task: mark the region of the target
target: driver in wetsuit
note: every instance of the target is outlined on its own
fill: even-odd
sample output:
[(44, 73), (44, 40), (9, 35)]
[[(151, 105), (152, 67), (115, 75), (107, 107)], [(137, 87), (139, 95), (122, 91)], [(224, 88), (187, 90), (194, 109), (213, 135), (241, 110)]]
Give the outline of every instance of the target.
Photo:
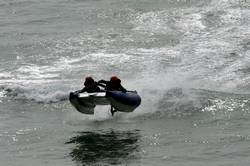
[[(114, 76), (112, 76), (109, 81), (103, 80), (98, 81), (98, 85), (99, 85), (105, 88), (105, 90), (112, 91), (121, 91), (125, 93), (128, 91), (121, 85), (121, 81), (118, 77)], [(117, 110), (113, 109), (115, 108), (111, 106), (111, 111), (110, 109), (112, 116), (113, 116), (116, 111), (117, 113)]]
[(110, 81), (102, 80), (98, 81), (98, 84), (101, 86), (105, 87), (106, 90), (111, 91), (121, 91), (125, 93), (126, 92), (128, 91), (121, 85), (121, 81), (118, 77), (114, 76), (113, 75), (110, 79)]

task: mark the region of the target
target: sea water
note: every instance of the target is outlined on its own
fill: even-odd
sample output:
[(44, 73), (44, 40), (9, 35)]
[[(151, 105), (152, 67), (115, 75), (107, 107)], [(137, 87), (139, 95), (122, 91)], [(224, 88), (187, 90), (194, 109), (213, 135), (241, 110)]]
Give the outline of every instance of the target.
[[(232, 165), (245, 166), (250, 164), (250, 8), (250, 0), (87, 0), (0, 0), (0, 145), (0, 166), (54, 165), (52, 166), (87, 165), (136, 165), (178, 166), (183, 165), (228, 166)], [(142, 104), (132, 113), (117, 113), (112, 117), (108, 106), (96, 107), (94, 116), (85, 115), (76, 111), (68, 101), (68, 93), (82, 88), (85, 76), (92, 76), (95, 80), (108, 79), (113, 75), (120, 77), (124, 86), (130, 90), (136, 90), (142, 98)]]

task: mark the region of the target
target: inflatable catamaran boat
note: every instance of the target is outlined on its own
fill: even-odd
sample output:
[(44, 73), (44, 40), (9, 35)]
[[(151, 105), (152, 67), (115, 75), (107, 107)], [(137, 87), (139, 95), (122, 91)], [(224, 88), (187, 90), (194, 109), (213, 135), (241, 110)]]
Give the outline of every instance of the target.
[(129, 91), (125, 93), (120, 91), (104, 91), (106, 92), (101, 92), (89, 93), (85, 92), (81, 93), (71, 92), (69, 96), (70, 103), (80, 112), (86, 114), (94, 114), (94, 108), (98, 105), (110, 105), (115, 108), (115, 110), (122, 112), (131, 112), (135, 110), (140, 104), (141, 102), (141, 98), (137, 93), (136, 91)]

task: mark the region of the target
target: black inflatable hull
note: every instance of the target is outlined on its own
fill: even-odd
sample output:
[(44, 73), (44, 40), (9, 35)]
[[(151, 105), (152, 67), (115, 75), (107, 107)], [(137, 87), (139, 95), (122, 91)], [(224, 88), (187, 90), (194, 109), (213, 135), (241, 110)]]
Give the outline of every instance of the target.
[(126, 92), (126, 93), (119, 91), (108, 91), (106, 92), (106, 96), (110, 101), (112, 106), (117, 110), (123, 112), (131, 112), (138, 107), (141, 103), (141, 98), (135, 91), (133, 92)]
[(126, 92), (126, 93), (119, 91), (106, 91), (106, 92), (86, 93), (79, 93), (71, 92), (69, 96), (70, 103), (80, 112), (86, 114), (94, 114), (94, 108), (98, 105), (110, 105), (114, 107), (117, 111), (124, 112), (131, 112), (135, 110), (140, 104), (141, 103), (141, 99), (139, 95), (134, 91)]

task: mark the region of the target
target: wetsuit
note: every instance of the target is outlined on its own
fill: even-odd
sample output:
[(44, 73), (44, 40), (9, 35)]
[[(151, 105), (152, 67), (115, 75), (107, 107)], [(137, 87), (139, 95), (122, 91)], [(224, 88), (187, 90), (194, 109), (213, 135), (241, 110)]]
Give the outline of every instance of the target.
[[(121, 91), (125, 93), (128, 91), (120, 84), (121, 83), (117, 84), (111, 83), (111, 81), (100, 80), (99, 82), (98, 80), (98, 85), (101, 86), (105, 88), (105, 90), (112, 91)], [(117, 113), (117, 111), (111, 104), (111, 109), (110, 109), (112, 116), (113, 116), (116, 111)]]
[(79, 93), (86, 92), (90, 93), (97, 92), (101, 92), (101, 90), (98, 86), (98, 84), (96, 81), (95, 83), (89, 86), (85, 86), (82, 90), (78, 91)]
[(126, 92), (128, 91), (120, 84), (119, 84), (115, 86), (109, 81), (101, 80), (99, 82), (98, 80), (98, 85), (102, 86), (103, 87), (107, 90), (112, 91), (121, 91), (125, 93)]

